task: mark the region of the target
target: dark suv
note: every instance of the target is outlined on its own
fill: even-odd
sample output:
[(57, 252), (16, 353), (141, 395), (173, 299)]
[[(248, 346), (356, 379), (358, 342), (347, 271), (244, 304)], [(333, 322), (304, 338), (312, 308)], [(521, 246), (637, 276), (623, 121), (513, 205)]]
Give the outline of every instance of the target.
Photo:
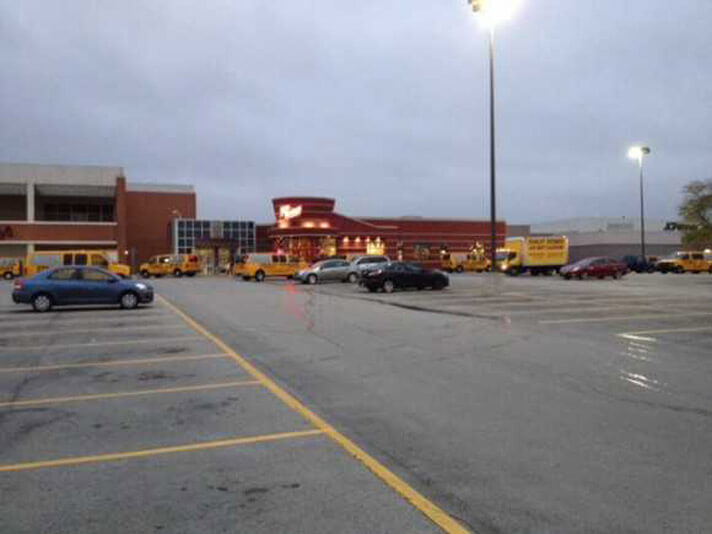
[(656, 271), (657, 257), (651, 256), (647, 256), (647, 258), (643, 258), (642, 256), (626, 255), (620, 261), (626, 265), (627, 265), (628, 269), (637, 273), (652, 273)]

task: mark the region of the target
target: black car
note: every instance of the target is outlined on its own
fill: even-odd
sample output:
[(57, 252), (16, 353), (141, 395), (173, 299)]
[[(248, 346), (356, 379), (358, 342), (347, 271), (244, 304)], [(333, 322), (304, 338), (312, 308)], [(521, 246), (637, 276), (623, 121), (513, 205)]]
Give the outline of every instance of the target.
[(449, 278), (443, 273), (439, 271), (426, 269), (414, 264), (401, 262), (393, 262), (378, 268), (362, 273), (362, 283), (371, 293), (381, 289), (388, 294), (397, 289), (413, 288), (422, 289), (428, 287), (434, 290), (441, 290), (449, 285)]
[(641, 256), (627, 255), (622, 258), (621, 262), (627, 265), (629, 270), (639, 273), (650, 273), (655, 272), (656, 268), (657, 258), (652, 256), (645, 258)]

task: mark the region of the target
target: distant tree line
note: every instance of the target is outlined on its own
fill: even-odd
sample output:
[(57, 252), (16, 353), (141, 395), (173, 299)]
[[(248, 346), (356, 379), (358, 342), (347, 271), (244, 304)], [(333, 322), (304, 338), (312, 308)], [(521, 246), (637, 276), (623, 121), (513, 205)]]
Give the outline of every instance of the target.
[(690, 248), (703, 249), (712, 247), (712, 178), (709, 179), (694, 181), (686, 185), (684, 189), (684, 198), (678, 212), (685, 224), (683, 232), (683, 243)]

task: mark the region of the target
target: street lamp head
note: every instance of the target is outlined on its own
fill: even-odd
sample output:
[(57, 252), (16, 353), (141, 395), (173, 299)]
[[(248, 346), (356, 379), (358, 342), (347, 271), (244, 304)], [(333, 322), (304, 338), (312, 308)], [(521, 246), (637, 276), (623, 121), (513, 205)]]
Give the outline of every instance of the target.
[(510, 19), (516, 12), (521, 4), (521, 0), (467, 0), (473, 11), (481, 16), (481, 20), (484, 25), (490, 29), (505, 21)]
[(642, 161), (643, 157), (648, 155), (651, 151), (649, 147), (645, 146), (634, 146), (629, 149), (628, 153), (628, 157), (638, 161)]

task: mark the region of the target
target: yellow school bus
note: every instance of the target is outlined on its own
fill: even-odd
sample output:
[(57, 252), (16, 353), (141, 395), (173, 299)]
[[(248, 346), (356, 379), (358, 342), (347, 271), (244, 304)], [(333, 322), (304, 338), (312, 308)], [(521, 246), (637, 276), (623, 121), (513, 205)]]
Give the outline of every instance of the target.
[(180, 254), (178, 255), (164, 254), (151, 257), (148, 262), (141, 264), (139, 271), (142, 277), (147, 278), (151, 276), (158, 277), (172, 275), (176, 277), (187, 276), (193, 277), (202, 269), (199, 257), (193, 254)]
[(11, 258), (0, 258), (0, 275), (3, 279), (10, 280), (17, 277), (21, 276), (22, 272), (22, 261), (18, 258)]
[(116, 262), (106, 250), (66, 250), (64, 251), (40, 251), (28, 254), (25, 263), (25, 276), (30, 277), (44, 270), (60, 266), (78, 266), (89, 265), (103, 268), (120, 276), (125, 278), (131, 275), (130, 267)]

